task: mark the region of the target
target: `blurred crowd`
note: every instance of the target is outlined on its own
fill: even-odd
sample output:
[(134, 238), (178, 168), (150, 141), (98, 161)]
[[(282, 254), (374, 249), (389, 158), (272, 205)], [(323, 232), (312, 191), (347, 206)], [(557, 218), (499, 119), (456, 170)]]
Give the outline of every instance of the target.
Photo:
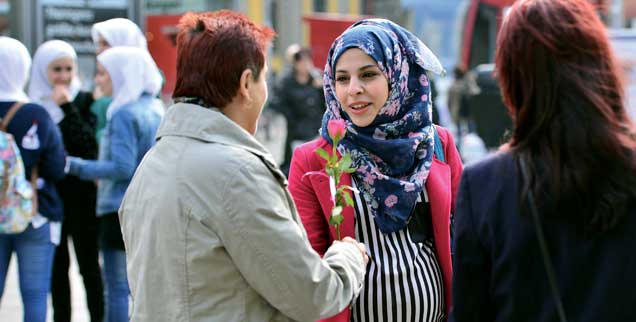
[[(0, 83), (0, 111), (6, 126), (4, 130), (11, 135), (19, 150), (9, 160), (4, 153), (4, 191), (13, 189), (9, 169), (23, 163), (27, 178), (31, 178), (32, 204), (33, 212), (18, 215), (7, 202), (15, 197), (10, 194), (3, 198), (0, 243), (0, 295), (3, 288), (12, 253), (17, 255), (20, 286), (23, 301), (25, 321), (44, 321), (46, 317), (47, 299), (50, 291), (55, 321), (71, 321), (71, 298), (68, 272), (70, 263), (68, 246), (71, 239), (86, 293), (86, 300), (92, 321), (127, 321), (129, 296), (124, 247), (117, 212), (125, 191), (139, 162), (155, 140), (154, 136), (165, 108), (157, 96), (162, 86), (162, 76), (146, 48), (146, 39), (137, 25), (128, 19), (117, 18), (95, 24), (91, 32), (96, 46), (97, 66), (95, 77), (96, 88), (93, 93), (81, 91), (76, 53), (72, 46), (61, 40), (46, 41), (38, 47), (32, 59), (25, 47), (16, 39), (1, 37), (0, 56), (4, 66)], [(19, 220), (28, 224), (18, 228), (12, 224)]]

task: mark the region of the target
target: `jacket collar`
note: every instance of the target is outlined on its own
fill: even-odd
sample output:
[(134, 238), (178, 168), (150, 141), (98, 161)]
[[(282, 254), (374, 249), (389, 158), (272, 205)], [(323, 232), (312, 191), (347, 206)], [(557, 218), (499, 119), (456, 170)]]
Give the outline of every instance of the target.
[(217, 108), (208, 108), (193, 104), (185, 103), (176, 103), (167, 110), (157, 131), (156, 138), (158, 140), (166, 136), (181, 136), (212, 143), (217, 143), (235, 147), (245, 150), (259, 157), (272, 170), (284, 178), (272, 156), (263, 145), (256, 140), (254, 136), (242, 128), (222, 113)]

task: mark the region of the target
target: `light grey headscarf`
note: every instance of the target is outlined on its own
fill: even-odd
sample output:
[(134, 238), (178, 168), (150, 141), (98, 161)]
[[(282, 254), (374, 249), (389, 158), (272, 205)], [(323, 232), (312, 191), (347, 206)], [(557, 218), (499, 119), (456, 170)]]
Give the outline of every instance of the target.
[(20, 101), (25, 102), (29, 100), (24, 90), (28, 78), (31, 65), (31, 58), (28, 51), (24, 45), (16, 39), (0, 36), (0, 69), (0, 101)]
[(91, 32), (94, 44), (98, 42), (100, 35), (112, 47), (124, 46), (135, 47), (146, 49), (147, 47), (147, 42), (145, 36), (137, 25), (133, 22), (124, 18), (113, 18), (93, 25)]
[(123, 106), (139, 99), (143, 93), (155, 96), (160, 92), (162, 80), (161, 75), (154, 61), (147, 50), (134, 47), (113, 47), (106, 50), (97, 57), (98, 62), (105, 68), (111, 78), (113, 91), (112, 95), (113, 99), (107, 110), (107, 119), (111, 119), (112, 115)]
[(58, 58), (68, 57), (72, 58), (74, 62), (74, 76), (68, 88), (72, 101), (80, 91), (81, 85), (78, 75), (77, 56), (75, 51), (71, 45), (61, 40), (50, 40), (39, 46), (34, 56), (28, 93), (31, 100), (42, 105), (47, 111), (55, 122), (58, 123), (64, 118), (64, 112), (51, 98), (53, 88), (49, 81), (47, 72), (49, 64)]

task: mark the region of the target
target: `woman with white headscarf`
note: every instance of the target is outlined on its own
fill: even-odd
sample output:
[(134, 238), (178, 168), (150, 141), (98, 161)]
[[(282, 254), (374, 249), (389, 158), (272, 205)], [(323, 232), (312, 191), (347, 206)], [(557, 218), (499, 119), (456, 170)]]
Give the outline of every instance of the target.
[[(51, 289), (54, 318), (56, 322), (69, 321), (71, 317), (71, 291), (68, 273), (70, 259), (69, 255), (67, 237), (72, 236), (73, 244), (86, 292), (86, 300), (92, 321), (100, 321), (103, 316), (103, 289), (98, 258), (97, 234), (98, 222), (95, 213), (97, 187), (93, 181), (85, 181), (68, 174), (57, 186), (64, 205), (64, 217), (60, 244), (57, 249), (53, 266)], [(80, 91), (80, 83), (77, 73), (77, 57), (75, 51), (68, 43), (58, 40), (52, 40), (41, 44), (35, 53), (29, 88), (29, 95), (32, 100), (43, 105), (60, 128), (67, 154), (95, 160), (98, 150), (95, 134), (96, 118), (89, 110), (93, 100), (91, 93)]]
[(160, 89), (161, 83), (161, 76), (154, 62), (146, 50), (132, 47), (115, 47), (106, 50), (97, 57), (97, 73), (94, 81), (101, 87), (105, 94), (114, 97), (107, 110), (107, 123), (100, 147), (99, 160), (86, 160), (70, 156), (70, 172), (86, 180), (98, 180), (97, 215), (100, 219), (100, 242), (104, 263), (104, 280), (106, 284), (107, 303), (105, 321), (109, 322), (128, 321), (128, 298), (129, 292), (126, 274), (125, 253), (117, 212), (126, 190), (138, 165), (146, 152), (154, 143), (154, 136), (160, 121), (160, 113), (154, 108), (153, 99)]
[(51, 271), (56, 244), (59, 240), (60, 222), (62, 218), (62, 203), (57, 193), (55, 183), (64, 176), (64, 147), (57, 127), (45, 109), (40, 105), (33, 103), (27, 103), (29, 99), (23, 90), (28, 78), (31, 61), (30, 55), (22, 43), (12, 38), (0, 37), (0, 112), (0, 118), (6, 118), (12, 108), (15, 113), (8, 124), (6, 131), (12, 134), (21, 154), (26, 176), (30, 178), (33, 171), (37, 171), (37, 211), (26, 228), (20, 233), (0, 234), (0, 299), (3, 293), (8, 266), (13, 252), (17, 255), (20, 286), (24, 311), (24, 321), (44, 322), (46, 318), (47, 300), (51, 278)]
[(135, 47), (145, 49), (147, 48), (147, 41), (144, 35), (138, 26), (130, 20), (125, 18), (115, 18), (94, 24), (91, 31), (93, 42), (97, 45), (96, 54), (99, 54), (111, 47), (118, 47), (122, 46)]
[[(135, 23), (125, 18), (115, 18), (94, 24), (91, 31), (93, 41), (96, 47), (96, 54), (98, 55), (108, 48), (125, 46), (130, 47), (135, 47), (143, 49), (147, 49), (147, 41), (143, 33)], [(91, 106), (91, 111), (97, 116), (97, 129), (96, 136), (99, 142), (103, 134), (103, 130), (106, 124), (106, 111), (112, 100), (108, 95), (104, 95), (98, 86), (95, 90), (95, 101)], [(155, 104), (163, 106), (163, 103), (159, 100), (154, 100)]]

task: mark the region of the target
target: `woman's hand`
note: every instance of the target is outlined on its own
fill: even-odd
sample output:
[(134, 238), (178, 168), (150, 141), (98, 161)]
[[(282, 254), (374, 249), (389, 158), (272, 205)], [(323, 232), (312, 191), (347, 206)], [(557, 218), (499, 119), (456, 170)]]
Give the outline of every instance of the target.
[(53, 85), (53, 90), (51, 94), (51, 99), (59, 106), (60, 106), (67, 103), (71, 101), (71, 96), (69, 92), (67, 87), (63, 85)]

